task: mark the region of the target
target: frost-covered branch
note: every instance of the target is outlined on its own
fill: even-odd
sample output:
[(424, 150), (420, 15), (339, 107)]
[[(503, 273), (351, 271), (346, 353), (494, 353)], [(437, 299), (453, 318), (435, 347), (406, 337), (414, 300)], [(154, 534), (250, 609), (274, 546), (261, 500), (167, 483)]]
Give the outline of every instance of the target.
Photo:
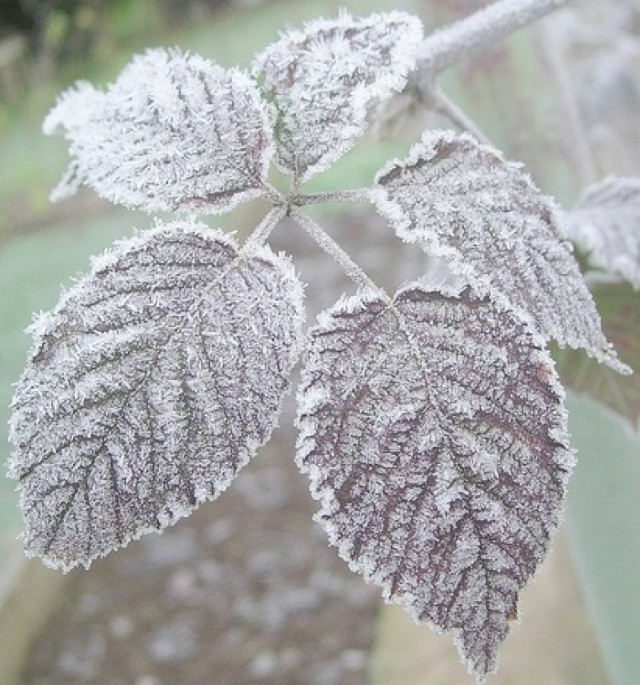
[(310, 236), (318, 245), (321, 249), (331, 256), (340, 266), (348, 277), (363, 289), (380, 292), (380, 289), (369, 277), (335, 241), (309, 216), (305, 213), (292, 207), (291, 216)]
[(513, 32), (545, 16), (551, 12), (567, 4), (569, 0), (499, 0), (488, 7), (478, 11), (466, 18), (435, 32), (424, 40), (420, 47), (418, 64), (421, 86), (423, 80), (426, 87), (438, 73), (465, 57), (489, 46)]
[(263, 244), (268, 238), (277, 225), (286, 214), (286, 208), (281, 205), (272, 208), (265, 216), (259, 225), (253, 231), (245, 243), (245, 247)]
[(291, 203), (297, 206), (302, 206), (312, 204), (322, 204), (327, 202), (348, 203), (356, 203), (371, 202), (370, 189), (353, 189), (330, 192), (317, 192), (299, 195), (291, 199)]
[(490, 141), (473, 120), (453, 101), (439, 88), (434, 88), (433, 93), (435, 104), (435, 109), (440, 112), (463, 131), (465, 131), (473, 136), (483, 143), (490, 144)]

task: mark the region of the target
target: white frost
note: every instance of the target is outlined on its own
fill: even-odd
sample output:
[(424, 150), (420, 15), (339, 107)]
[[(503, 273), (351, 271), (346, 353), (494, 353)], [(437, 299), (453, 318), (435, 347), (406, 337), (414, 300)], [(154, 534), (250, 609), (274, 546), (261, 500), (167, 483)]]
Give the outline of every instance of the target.
[(88, 184), (100, 195), (114, 202), (148, 211), (180, 211), (192, 213), (215, 213), (227, 211), (242, 201), (261, 194), (272, 152), (270, 128), (264, 108), (254, 84), (247, 75), (236, 69), (225, 69), (202, 57), (173, 50), (155, 49), (135, 57), (104, 93), (82, 81), (62, 95), (44, 122), (45, 133), (63, 132), (70, 144), (71, 163), (65, 176), (52, 195), (55, 200), (71, 194), (82, 184)]
[(573, 210), (567, 214), (571, 238), (584, 250), (588, 253), (592, 264), (603, 269), (610, 274), (620, 276), (626, 280), (636, 289), (640, 289), (640, 178), (628, 178), (610, 177), (587, 188)]
[(622, 374), (628, 371), (602, 333), (599, 315), (575, 260), (555, 203), (540, 192), (519, 165), (505, 161), (499, 151), (479, 143), (469, 135), (443, 131), (427, 131), (420, 142), (412, 148), (406, 160), (392, 160), (377, 175), (373, 201), (404, 241), (416, 243), (432, 256), (439, 257), (457, 274), (465, 277), (477, 291), (490, 294), (500, 306), (515, 310), (548, 340), (552, 338), (561, 344), (582, 349)]
[(285, 172), (294, 173), (300, 182), (325, 169), (342, 155), (365, 130), (368, 107), (374, 103), (382, 102), (405, 85), (409, 71), (415, 66), (416, 52), (422, 36), (422, 26), (417, 18), (398, 12), (375, 14), (358, 20), (344, 12), (335, 20), (318, 20), (308, 23), (303, 30), (291, 30), (257, 56), (254, 62), (253, 73), (261, 83), (266, 99), (271, 103), (276, 135), (278, 164)]
[(15, 390), (10, 436), (15, 448), (9, 462), (10, 475), (19, 480), (20, 500), (25, 522), (24, 542), (27, 554), (41, 556), (48, 565), (66, 570), (78, 564), (86, 564), (148, 531), (163, 528), (191, 512), (200, 503), (218, 496), (270, 435), (276, 423), (291, 370), (301, 350), (302, 291), (289, 262), (260, 246), (243, 255), (229, 237), (194, 223), (176, 222), (123, 241), (94, 262), (92, 272), (64, 294), (56, 308), (33, 327), (34, 344), (28, 365)]
[(317, 518), (350, 567), (381, 587), (384, 596), (400, 602), (416, 619), (455, 633), (462, 656), (479, 678), (495, 667), (498, 649), (516, 612), (518, 594), (546, 554), (551, 536), (560, 518), (566, 483), (573, 463), (563, 405), (564, 395), (543, 340), (531, 332), (519, 317), (468, 289), (441, 293), (414, 282), (396, 294), (392, 304), (372, 292), (344, 300), (325, 312), (311, 331), (299, 393), (297, 462), (310, 478), (312, 493), (321, 505)]

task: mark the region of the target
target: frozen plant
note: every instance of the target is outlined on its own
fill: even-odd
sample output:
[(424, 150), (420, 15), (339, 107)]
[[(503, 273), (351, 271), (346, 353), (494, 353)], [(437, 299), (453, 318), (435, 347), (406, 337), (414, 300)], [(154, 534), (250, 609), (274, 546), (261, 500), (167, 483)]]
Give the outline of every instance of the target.
[[(321, 507), (316, 517), (351, 568), (381, 587), (385, 599), (401, 603), (418, 621), (453, 632), (460, 654), (479, 683), (496, 667), (498, 649), (517, 614), (518, 595), (543, 560), (559, 520), (574, 459), (567, 432), (564, 394), (547, 344), (579, 348), (618, 373), (629, 373), (605, 338), (591, 294), (575, 260), (569, 232), (593, 251), (595, 263), (638, 284), (640, 238), (620, 238), (638, 218), (638, 180), (610, 181), (591, 189), (573, 213), (565, 214), (535, 186), (523, 169), (468, 133), (428, 130), (404, 160), (389, 161), (368, 189), (313, 194), (303, 192), (303, 183), (339, 159), (365, 130), (371, 109), (404, 88), (411, 74), (415, 88), (429, 91), (439, 71), (466, 53), (563, 4), (558, 0), (503, 0), (468, 19), (423, 40), (420, 21), (400, 12), (314, 21), (301, 30), (291, 30), (254, 58), (251, 73), (223, 68), (197, 55), (159, 49), (137, 56), (104, 92), (83, 81), (63, 94), (45, 120), (46, 133), (62, 132), (70, 142), (71, 164), (53, 196), (66, 197), (84, 183), (114, 202), (152, 212), (174, 212), (182, 217), (122, 241), (93, 261), (91, 272), (66, 291), (56, 307), (33, 321), (33, 348), (12, 402), (10, 475), (19, 481), (26, 553), (64, 571), (90, 563), (147, 532), (162, 529), (224, 491), (274, 430), (292, 369), (302, 357), (297, 419), (299, 434), (296, 459)], [(381, 290), (302, 208), (315, 202), (370, 201), (402, 239), (442, 260), (459, 278), (459, 285), (442, 287), (424, 280), (408, 283), (392, 296)], [(359, 286), (356, 296), (342, 298), (304, 332), (303, 289), (288, 258), (269, 249), (269, 235), (285, 215), (313, 237)], [(273, 206), (244, 244), (197, 221), (197, 215), (221, 213), (260, 195)], [(271, 162), (292, 179), (286, 191), (275, 189), (267, 179)]]

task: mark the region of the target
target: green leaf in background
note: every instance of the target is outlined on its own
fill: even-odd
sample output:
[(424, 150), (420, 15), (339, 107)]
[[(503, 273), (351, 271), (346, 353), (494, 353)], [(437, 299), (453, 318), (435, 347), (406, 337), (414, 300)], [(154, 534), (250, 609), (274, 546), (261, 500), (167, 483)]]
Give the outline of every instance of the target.
[(578, 453), (577, 465), (569, 485), (568, 504), (568, 528), (573, 555), (585, 597), (603, 653), (612, 685), (637, 685), (640, 681), (640, 583), (640, 438), (621, 430), (618, 420), (589, 398), (570, 395), (567, 403), (572, 442)]
[(566, 387), (574, 392), (588, 395), (626, 419), (634, 430), (640, 430), (640, 292), (633, 289), (631, 285), (624, 283), (598, 284), (591, 289), (602, 320), (603, 329), (607, 338), (614, 346), (621, 360), (634, 369), (634, 374), (626, 376), (621, 375), (600, 364), (581, 353), (571, 350), (561, 350), (556, 354), (557, 368), (561, 378)]

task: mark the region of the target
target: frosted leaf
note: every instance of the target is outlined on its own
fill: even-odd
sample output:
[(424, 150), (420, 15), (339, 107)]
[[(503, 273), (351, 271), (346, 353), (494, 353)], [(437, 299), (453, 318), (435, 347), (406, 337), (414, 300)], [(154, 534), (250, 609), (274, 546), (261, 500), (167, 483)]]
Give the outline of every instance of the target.
[(90, 562), (149, 530), (160, 529), (186, 515), (200, 503), (218, 496), (268, 437), (275, 425), (290, 371), (299, 354), (302, 290), (288, 263), (263, 246), (240, 252), (229, 237), (196, 224), (181, 222), (159, 227), (123, 242), (94, 261), (92, 272), (69, 289), (53, 312), (40, 317), (33, 327), (35, 342), (29, 362), (15, 392), (10, 434), (15, 450), (10, 461), (10, 475), (18, 480), (25, 527), (23, 540), (28, 556), (42, 556), (49, 566), (65, 569)]
[(349, 566), (383, 588), (384, 597), (400, 602), (418, 620), (432, 624), (437, 630), (454, 630), (460, 654), (478, 678), (495, 668), (497, 651), (517, 613), (517, 596), (546, 554), (550, 537), (559, 521), (566, 483), (574, 461), (568, 443), (562, 390), (542, 339), (531, 334), (520, 318), (467, 290), (442, 294), (413, 283), (399, 292), (391, 305), (375, 293), (344, 299), (322, 315), (311, 332), (300, 390), (298, 464), (311, 476), (313, 496), (322, 502), (318, 517)]
[(572, 350), (559, 350), (555, 355), (558, 372), (565, 387), (579, 393), (587, 394), (611, 409), (619, 416), (623, 418), (630, 429), (640, 435), (640, 290), (635, 289), (627, 282), (597, 283), (592, 286), (592, 293), (603, 321), (603, 330), (619, 351), (621, 360), (634, 370), (633, 374), (623, 376)]
[(272, 144), (267, 119), (255, 85), (247, 75), (235, 69), (227, 70), (200, 56), (156, 48), (136, 57), (104, 93), (83, 82), (65, 92), (45, 119), (44, 132), (62, 131), (70, 142), (71, 163), (68, 172), (51, 196), (56, 199), (72, 194), (84, 182), (100, 195), (114, 202), (149, 211), (224, 212), (246, 199), (260, 195), (272, 152)]
[(335, 20), (318, 20), (308, 23), (303, 30), (291, 30), (255, 58), (253, 72), (262, 85), (265, 98), (273, 104), (278, 165), (286, 172), (294, 173), (302, 181), (325, 169), (342, 155), (365, 130), (368, 106), (374, 102), (382, 102), (405, 85), (409, 71), (415, 66), (417, 48), (423, 34), (419, 19), (400, 12), (373, 14), (366, 18), (354, 18), (344, 12)]
[(505, 161), (498, 151), (479, 143), (469, 135), (437, 131), (425, 133), (420, 143), (413, 147), (406, 161), (393, 160), (377, 175), (374, 202), (404, 241), (417, 243), (431, 255), (442, 258), (453, 271), (465, 277), (480, 293), (489, 293), (500, 305), (516, 310), (545, 337), (576, 348), (581, 348), (618, 371), (626, 371), (601, 331), (599, 317), (572, 253), (572, 247), (559, 224), (555, 204), (540, 193), (519, 166)]
[(627, 178), (611, 177), (588, 188), (568, 216), (571, 237), (583, 249), (590, 254), (590, 261), (593, 265), (620, 276), (629, 281), (636, 289), (640, 289), (640, 178)]

